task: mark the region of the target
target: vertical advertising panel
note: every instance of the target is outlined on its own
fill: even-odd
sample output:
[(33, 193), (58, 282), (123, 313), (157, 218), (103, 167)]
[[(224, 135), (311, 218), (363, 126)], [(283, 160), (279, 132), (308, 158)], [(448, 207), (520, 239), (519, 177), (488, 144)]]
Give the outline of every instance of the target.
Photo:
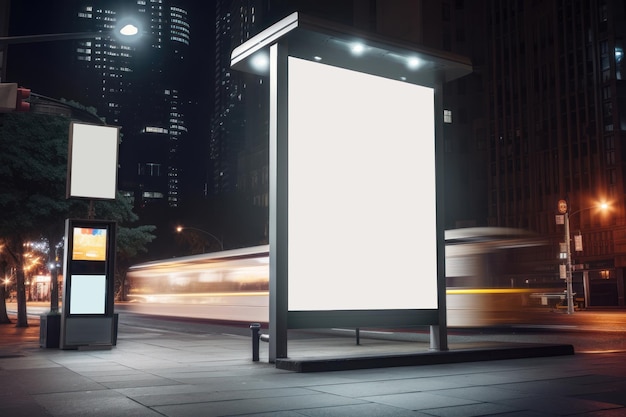
[(70, 126), (67, 197), (76, 197), (106, 199), (116, 199), (117, 179), (119, 128), (112, 126), (102, 126), (72, 122)]
[(288, 310), (295, 311), (383, 310), (437, 309), (437, 259), (434, 89), (304, 60), (289, 56), (288, 140)]
[(69, 310), (69, 315), (90, 314), (104, 315), (106, 311), (106, 275), (89, 275), (73, 274), (71, 277), (70, 294), (69, 298), (71, 302)]
[(61, 330), (61, 348), (76, 348), (81, 346), (112, 345), (115, 338), (114, 313), (114, 268), (116, 223), (109, 221), (67, 219), (66, 223), (65, 266)]

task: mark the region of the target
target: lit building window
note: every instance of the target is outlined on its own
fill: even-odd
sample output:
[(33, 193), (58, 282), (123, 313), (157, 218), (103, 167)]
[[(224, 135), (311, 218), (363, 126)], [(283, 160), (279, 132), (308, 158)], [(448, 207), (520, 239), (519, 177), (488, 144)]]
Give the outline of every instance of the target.
[(146, 126), (142, 131), (142, 133), (153, 133), (164, 134), (168, 134), (168, 129), (163, 128), (159, 127), (150, 126)]
[(444, 108), (444, 123), (452, 123), (452, 111), (450, 110), (445, 110)]

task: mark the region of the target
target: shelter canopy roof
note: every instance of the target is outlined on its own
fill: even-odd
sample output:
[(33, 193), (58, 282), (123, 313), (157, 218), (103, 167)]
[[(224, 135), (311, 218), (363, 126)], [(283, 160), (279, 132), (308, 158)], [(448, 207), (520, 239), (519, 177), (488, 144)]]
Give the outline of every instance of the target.
[(283, 42), (288, 45), (288, 55), (387, 78), (430, 87), (462, 77), (472, 72), (471, 61), (466, 57), (365, 32), (360, 32), (352, 28), (301, 14), (296, 12), (281, 20), (234, 49), (231, 56), (231, 65), (234, 69), (259, 75), (269, 75), (269, 47), (273, 44)]

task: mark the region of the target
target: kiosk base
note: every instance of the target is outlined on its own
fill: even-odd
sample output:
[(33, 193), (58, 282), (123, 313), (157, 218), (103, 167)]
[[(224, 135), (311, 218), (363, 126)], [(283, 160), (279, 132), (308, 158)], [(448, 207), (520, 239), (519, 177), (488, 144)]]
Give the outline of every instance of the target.
[(62, 338), (60, 346), (63, 349), (109, 349), (117, 343), (117, 332), (118, 314), (109, 317), (66, 317), (63, 322), (64, 326), (62, 330)]

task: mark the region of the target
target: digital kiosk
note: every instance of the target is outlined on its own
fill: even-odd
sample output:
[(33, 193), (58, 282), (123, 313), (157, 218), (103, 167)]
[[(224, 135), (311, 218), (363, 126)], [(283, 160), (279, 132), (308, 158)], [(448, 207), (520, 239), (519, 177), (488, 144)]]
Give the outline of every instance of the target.
[(65, 271), (63, 283), (63, 295), (60, 348), (65, 349), (100, 348), (110, 347), (116, 344), (117, 325), (114, 310), (114, 269), (116, 222), (108, 221), (67, 219), (65, 227)]

